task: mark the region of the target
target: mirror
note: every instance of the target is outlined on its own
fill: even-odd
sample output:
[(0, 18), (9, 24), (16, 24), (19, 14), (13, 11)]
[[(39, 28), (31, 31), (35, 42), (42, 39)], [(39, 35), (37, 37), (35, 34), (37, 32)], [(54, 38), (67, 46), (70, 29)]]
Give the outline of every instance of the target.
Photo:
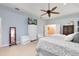
[(11, 46), (12, 45), (16, 45), (16, 27), (10, 27), (9, 34), (9, 45)]

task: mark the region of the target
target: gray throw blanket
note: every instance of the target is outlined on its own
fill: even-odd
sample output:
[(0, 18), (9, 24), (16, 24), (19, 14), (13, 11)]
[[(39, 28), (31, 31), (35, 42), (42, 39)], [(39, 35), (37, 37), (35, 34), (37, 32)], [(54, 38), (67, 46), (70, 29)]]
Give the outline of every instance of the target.
[(76, 33), (71, 41), (77, 43), (79, 43), (79, 33)]

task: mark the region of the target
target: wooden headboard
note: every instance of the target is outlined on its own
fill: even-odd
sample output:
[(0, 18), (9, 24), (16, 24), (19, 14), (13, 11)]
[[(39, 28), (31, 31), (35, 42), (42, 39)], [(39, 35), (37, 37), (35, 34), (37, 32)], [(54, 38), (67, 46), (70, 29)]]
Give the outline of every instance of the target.
[(74, 33), (74, 25), (64, 25), (63, 28), (63, 34), (66, 35)]

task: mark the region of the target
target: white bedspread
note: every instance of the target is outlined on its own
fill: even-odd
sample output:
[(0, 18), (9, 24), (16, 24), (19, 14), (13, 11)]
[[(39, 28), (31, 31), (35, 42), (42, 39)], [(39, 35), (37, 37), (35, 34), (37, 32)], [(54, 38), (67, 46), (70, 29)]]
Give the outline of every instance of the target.
[[(43, 53), (44, 50), (45, 52), (45, 56), (46, 55), (47, 55), (49, 54), (46, 54), (46, 51), (50, 53), (49, 55), (52, 55), (55, 54), (53, 55), (64, 56), (79, 56), (79, 44), (78, 43), (74, 43), (66, 41), (58, 37), (43, 37), (45, 38), (40, 38), (38, 44), (37, 49), (38, 55), (39, 53)], [(43, 55), (44, 55), (44, 54), (43, 54)]]

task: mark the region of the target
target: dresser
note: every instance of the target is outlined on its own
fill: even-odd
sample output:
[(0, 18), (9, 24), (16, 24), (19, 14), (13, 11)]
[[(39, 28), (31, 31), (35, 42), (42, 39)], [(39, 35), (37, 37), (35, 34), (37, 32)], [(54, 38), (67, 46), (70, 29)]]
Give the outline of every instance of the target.
[(37, 25), (28, 25), (28, 35), (30, 40), (32, 41), (37, 39)]
[(74, 25), (64, 25), (63, 28), (63, 34), (66, 35), (74, 33)]

